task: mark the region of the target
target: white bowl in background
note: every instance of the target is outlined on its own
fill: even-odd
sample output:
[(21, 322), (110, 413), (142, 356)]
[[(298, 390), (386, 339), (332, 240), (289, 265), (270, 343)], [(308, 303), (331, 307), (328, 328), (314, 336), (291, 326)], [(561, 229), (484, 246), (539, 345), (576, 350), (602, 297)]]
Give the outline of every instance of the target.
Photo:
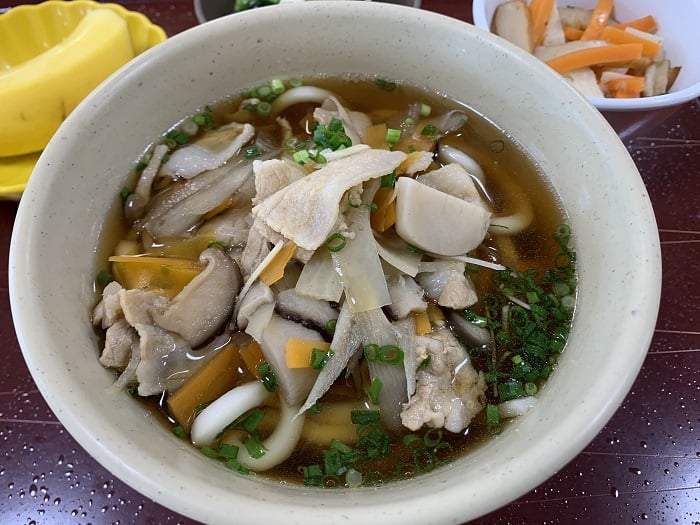
[[(93, 92), (67, 119), (40, 158), (21, 201), (12, 238), (9, 276), (11, 305), (18, 338), (29, 369), (48, 404), (75, 439), (116, 477), (164, 506), (207, 523), (273, 523), (325, 525), (336, 523), (441, 524), (466, 522), (495, 509), (528, 492), (564, 466), (591, 441), (617, 409), (633, 383), (648, 350), (658, 310), (661, 278), (659, 241), (653, 212), (643, 183), (626, 149), (598, 112), (557, 75), (535, 59), (498, 38), (452, 18), (407, 7), (371, 2), (308, 2), (251, 11), (216, 20), (177, 35), (133, 60)], [(451, 464), (410, 480), (373, 488), (326, 490), (277, 483), (260, 477), (236, 475), (178, 438), (130, 395), (107, 395), (115, 376), (98, 363), (98, 342), (89, 319), (94, 302), (93, 282), (97, 266), (96, 247), (125, 178), (146, 147), (175, 122), (195, 109), (270, 78), (319, 73), (367, 73), (429, 87), (469, 104), (514, 136), (540, 165), (561, 199), (573, 229), (580, 284), (577, 308), (568, 345), (536, 406), (494, 439)]]
[[(681, 66), (682, 70), (669, 93), (655, 96), (635, 99), (622, 99), (589, 97), (590, 102), (600, 110), (614, 112), (649, 110), (676, 106), (700, 96), (700, 61), (695, 50), (700, 49), (700, 32), (697, 27), (700, 16), (700, 0), (666, 0), (662, 2), (655, 0), (615, 0), (614, 14), (619, 21), (627, 21), (651, 14), (656, 18), (659, 27), (657, 34), (663, 38), (667, 56), (673, 66)], [(492, 16), (498, 6), (506, 0), (474, 0), (472, 6), (474, 25), (490, 32)], [(596, 0), (556, 0), (557, 6), (571, 6), (592, 8), (597, 4)]]

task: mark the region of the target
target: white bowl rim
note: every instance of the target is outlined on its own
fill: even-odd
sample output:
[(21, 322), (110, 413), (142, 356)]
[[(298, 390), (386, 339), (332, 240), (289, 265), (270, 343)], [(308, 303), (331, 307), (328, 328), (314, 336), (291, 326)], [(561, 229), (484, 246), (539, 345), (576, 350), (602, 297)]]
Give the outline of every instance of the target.
[[(467, 502), (455, 487), (446, 486), (438, 492), (418, 496), (413, 489), (431, 482), (437, 475), (427, 474), (407, 484), (397, 482), (383, 488), (383, 500), (377, 500), (377, 492), (370, 489), (344, 493), (344, 504), (303, 500), (290, 509), (288, 499), (267, 499), (264, 511), (279, 520), (326, 524), (334, 520), (359, 519), (371, 521), (381, 514), (387, 522), (426, 523), (429, 518), (437, 523), (454, 523), (483, 514), (506, 502), (502, 498), (514, 499), (551, 475), (584, 448), (612, 415), (630, 388), (642, 363), (653, 329), (646, 325), (634, 337), (636, 349), (625, 364), (625, 374), (606, 385), (606, 396), (596, 395), (582, 402), (590, 417), (587, 424), (573, 432), (570, 428), (558, 436), (564, 453), (554, 458), (545, 444), (532, 445), (541, 470), (528, 477), (520, 477), (509, 486), (503, 486), (501, 496), (480, 502)], [(44, 174), (31, 179), (20, 206), (12, 238), (9, 275), (11, 304), (19, 342), (30, 370), (40, 390), (53, 410), (67, 417), (62, 421), (66, 428), (87, 451), (114, 474), (147, 496), (183, 514), (202, 519), (207, 501), (187, 502), (180, 494), (163, 491), (163, 484), (182, 474), (173, 465), (165, 465), (157, 472), (144, 472), (139, 461), (149, 461), (148, 454), (136, 450), (129, 458), (116, 457), (110, 449), (111, 443), (95, 439), (91, 422), (81, 419), (80, 407), (64, 407), (58, 399), (62, 392), (46, 378), (65, 362), (48, 359), (36, 351), (37, 327), (32, 324), (34, 313), (41, 305), (31, 292), (29, 254), (41, 246), (41, 232), (35, 224), (35, 212), (29, 202), (46, 202), (47, 196), (41, 185), (49, 166), (61, 157), (60, 138), (50, 144), (36, 168)], [(68, 124), (86, 117), (102, 95), (108, 94), (116, 80), (146, 66), (154, 53), (174, 53), (187, 42), (224, 29), (235, 22), (278, 17), (285, 15), (310, 13), (317, 9), (312, 3), (261, 9), (256, 13), (243, 13), (213, 21), (180, 34), (138, 57), (91, 94), (68, 119)], [(408, 16), (406, 9), (426, 24), (433, 23), (467, 32), (474, 31), (469, 25), (441, 15), (388, 4), (363, 3), (361, 7), (354, 3), (340, 1), (323, 7), (327, 16), (334, 12), (356, 15), (360, 10), (375, 16)], [(641, 276), (648, 287), (649, 310), (645, 317), (658, 311), (660, 288), (660, 252), (655, 229), (643, 232), (644, 245), (640, 250), (650, 263)], [(609, 151), (626, 155), (624, 147), (600, 116), (586, 113), (586, 118), (594, 120), (601, 133), (611, 139)], [(644, 195), (643, 185), (635, 169), (627, 171), (629, 187), (637, 194)], [(406, 516), (401, 507), (407, 493), (413, 495), (418, 506), (414, 515)], [(642, 214), (648, 226), (656, 224), (650, 206), (643, 206)], [(508, 50), (498, 38), (492, 35), (479, 35), (491, 45)], [(216, 492), (221, 498), (228, 494), (230, 500), (251, 503), (237, 493)], [(585, 110), (586, 102), (571, 91), (571, 104)], [(307, 495), (309, 490), (297, 487), (288, 489), (293, 496)], [(529, 61), (534, 59), (517, 50), (518, 60)], [(357, 494), (368, 498), (371, 502), (364, 506), (356, 498)], [(230, 519), (230, 514), (218, 514), (219, 519)], [(428, 508), (436, 514), (431, 517), (425, 513)], [(263, 488), (271, 484), (252, 482)], [(510, 458), (517, 464), (520, 458)], [(189, 456), (181, 460), (189, 463)]]

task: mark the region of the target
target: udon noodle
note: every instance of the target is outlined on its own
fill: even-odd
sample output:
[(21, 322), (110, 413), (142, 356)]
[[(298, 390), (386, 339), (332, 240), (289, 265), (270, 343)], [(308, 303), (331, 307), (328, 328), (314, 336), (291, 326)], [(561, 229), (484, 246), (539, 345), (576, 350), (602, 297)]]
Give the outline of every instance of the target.
[(123, 214), (102, 247), (110, 254), (97, 278), (101, 294), (92, 319), (104, 340), (99, 362), (118, 373), (113, 390), (127, 390), (158, 407), (179, 436), (239, 473), (261, 472), (311, 485), (355, 487), (405, 478), (442, 465), (532, 406), (565, 344), (575, 301), (574, 259), (562, 210), (536, 165), (514, 140), (474, 110), (446, 97), (383, 79), (343, 78), (276, 79), (184, 118), (146, 149), (121, 195)]

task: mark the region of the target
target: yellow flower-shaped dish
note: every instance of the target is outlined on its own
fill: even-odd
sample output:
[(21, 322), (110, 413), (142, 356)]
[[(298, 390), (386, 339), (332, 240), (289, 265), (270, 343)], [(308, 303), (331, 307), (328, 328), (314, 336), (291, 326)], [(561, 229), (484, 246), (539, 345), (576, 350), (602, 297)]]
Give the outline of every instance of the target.
[[(37, 84), (46, 83), (50, 90), (59, 89), (56, 83), (70, 76), (72, 85), (67, 88), (67, 98), (86, 95), (93, 87), (120, 66), (116, 62), (112, 69), (104, 64), (104, 53), (86, 51), (92, 47), (90, 32), (81, 22), (94, 10), (109, 10), (124, 20), (128, 34), (124, 39), (129, 39), (134, 57), (168, 38), (165, 31), (152, 23), (143, 14), (131, 11), (117, 4), (103, 4), (90, 0), (49, 0), (38, 5), (22, 5), (13, 8), (0, 16), (0, 81), (7, 82), (12, 74), (16, 81), (18, 71), (24, 70), (25, 83), (36, 89)], [(16, 153), (0, 153), (0, 198), (18, 199), (21, 194), (40, 154), (41, 146)], [(65, 54), (81, 54), (81, 62), (73, 65), (73, 71), (59, 71), (53, 65)], [(0, 123), (5, 128), (17, 125), (16, 121), (6, 112)], [(62, 100), (69, 112), (79, 100)], [(73, 48), (69, 44), (78, 32), (83, 32), (83, 39), (73, 43)], [(76, 79), (76, 69), (93, 78)], [(56, 78), (41, 78), (45, 71)], [(91, 69), (91, 60), (102, 61)], [(27, 80), (27, 71), (31, 71), (31, 79)], [(109, 46), (109, 41), (102, 41), (103, 46)], [(92, 28), (93, 33), (100, 33), (99, 29)], [(65, 114), (55, 119), (60, 122)], [(36, 107), (42, 108), (40, 99)], [(48, 105), (46, 111), (53, 109)], [(78, 89), (73, 89), (77, 82)], [(20, 114), (23, 120), (26, 115)]]

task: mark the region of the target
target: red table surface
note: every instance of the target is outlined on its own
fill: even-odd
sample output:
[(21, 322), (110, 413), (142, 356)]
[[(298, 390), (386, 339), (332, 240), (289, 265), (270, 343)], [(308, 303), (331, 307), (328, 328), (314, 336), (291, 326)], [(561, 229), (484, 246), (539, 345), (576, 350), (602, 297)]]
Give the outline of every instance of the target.
[[(668, 111), (620, 117), (613, 120), (640, 172), (653, 202), (661, 240), (663, 263), (663, 286), (660, 311), (654, 337), (639, 377), (621, 407), (588, 447), (547, 481), (514, 502), (479, 519), (473, 524), (568, 524), (577, 522), (600, 524), (659, 523), (700, 525), (700, 386), (698, 371), (700, 363), (700, 122), (700, 98)], [(154, 503), (112, 476), (73, 440), (45, 403), (23, 361), (10, 314), (7, 258), (17, 202), (0, 201), (0, 432), (0, 522), (18, 524), (66, 523), (189, 524), (197, 523)], [(196, 24), (191, 0), (121, 0), (122, 5), (145, 14), (171, 36)], [(423, 0), (423, 8), (471, 22), (471, 2), (460, 0)], [(10, 0), (0, 0), (0, 8), (12, 6)]]

